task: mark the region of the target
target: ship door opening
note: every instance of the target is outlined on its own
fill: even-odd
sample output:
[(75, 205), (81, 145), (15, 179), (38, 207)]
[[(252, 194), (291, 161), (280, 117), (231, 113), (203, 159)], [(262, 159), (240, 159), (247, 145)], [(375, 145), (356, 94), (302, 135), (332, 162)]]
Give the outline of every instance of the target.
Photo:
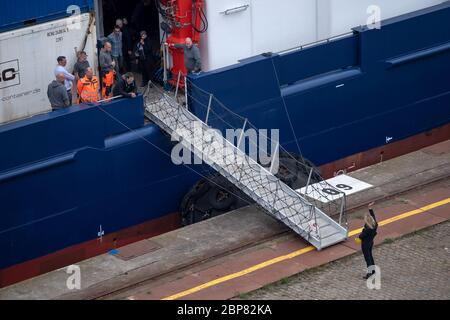
[[(98, 13), (97, 20), (97, 24), (99, 32), (99, 39), (105, 40), (113, 31), (115, 27), (117, 19), (126, 19), (128, 23), (125, 28), (127, 28), (127, 32), (131, 38), (131, 48), (128, 48), (131, 53), (127, 58), (129, 60), (124, 63), (125, 67), (123, 71), (131, 71), (136, 74), (140, 74), (142, 70), (140, 69), (136, 59), (135, 54), (137, 44), (140, 40), (140, 35), (141, 31), (146, 31), (155, 58), (157, 59), (160, 54), (161, 40), (160, 33), (159, 14), (155, 0), (97, 0), (96, 6)], [(157, 60), (154, 65), (158, 65)], [(158, 71), (154, 69), (152, 72)]]

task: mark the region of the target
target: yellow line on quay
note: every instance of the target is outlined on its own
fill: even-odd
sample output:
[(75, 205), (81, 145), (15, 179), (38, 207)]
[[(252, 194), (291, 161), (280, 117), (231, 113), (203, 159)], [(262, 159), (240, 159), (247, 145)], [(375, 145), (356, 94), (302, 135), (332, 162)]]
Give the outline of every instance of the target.
[[(211, 281), (198, 286), (162, 299), (163, 300), (176, 300), (198, 292), (217, 285), (249, 274), (278, 263), (295, 258), (297, 257), (316, 250), (312, 245), (289, 254), (280, 256), (266, 261), (243, 270)], [(379, 224), (380, 227), (385, 226), (404, 219), (420, 214), (428, 212), (433, 209), (450, 203), (450, 198), (437, 202), (431, 204), (418, 209), (407, 212), (382, 221)], [(349, 237), (356, 236), (362, 232), (362, 227), (349, 232)]]

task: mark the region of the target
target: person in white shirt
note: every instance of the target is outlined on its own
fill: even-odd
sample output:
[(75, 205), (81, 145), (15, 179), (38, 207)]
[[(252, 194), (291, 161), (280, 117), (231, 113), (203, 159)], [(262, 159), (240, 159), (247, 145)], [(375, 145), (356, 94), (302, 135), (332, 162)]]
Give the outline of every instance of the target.
[(72, 105), (72, 91), (73, 83), (75, 79), (75, 76), (67, 71), (65, 67), (67, 65), (67, 61), (66, 57), (62, 56), (61, 56), (57, 58), (57, 60), (58, 64), (55, 69), (55, 75), (62, 74), (64, 74), (65, 78), (65, 85), (69, 99), (69, 105)]

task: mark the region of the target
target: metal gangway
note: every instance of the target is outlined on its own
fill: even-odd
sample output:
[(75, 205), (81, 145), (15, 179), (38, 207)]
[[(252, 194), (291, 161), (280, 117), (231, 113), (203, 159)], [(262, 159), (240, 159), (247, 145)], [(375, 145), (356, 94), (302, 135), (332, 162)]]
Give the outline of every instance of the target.
[[(204, 122), (166, 92), (158, 91), (157, 94), (145, 95), (146, 115), (156, 124), (184, 147), (219, 173), (255, 201), (257, 205), (270, 215), (283, 223), (314, 246), (319, 250), (344, 241), (348, 238), (348, 227), (341, 222), (344, 205), (340, 206), (341, 216), (338, 222), (334, 220), (311, 201), (312, 197), (307, 201), (307, 193), (303, 195), (289, 187), (273, 174), (271, 169), (262, 166), (239, 148), (243, 136), (236, 145), (224, 138), (220, 131), (214, 129), (207, 124), (211, 111), (211, 106)], [(345, 195), (339, 195), (341, 201), (345, 204)], [(311, 187), (310, 192), (318, 192)]]

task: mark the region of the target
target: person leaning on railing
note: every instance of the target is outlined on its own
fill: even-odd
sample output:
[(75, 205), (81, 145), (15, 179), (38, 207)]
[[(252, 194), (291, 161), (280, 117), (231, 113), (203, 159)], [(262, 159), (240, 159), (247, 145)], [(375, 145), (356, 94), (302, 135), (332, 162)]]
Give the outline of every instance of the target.
[(113, 95), (114, 97), (118, 97), (120, 96), (126, 98), (136, 98), (137, 94), (137, 88), (134, 77), (133, 73), (129, 72), (129, 73), (124, 74), (121, 79), (117, 82), (113, 89)]

